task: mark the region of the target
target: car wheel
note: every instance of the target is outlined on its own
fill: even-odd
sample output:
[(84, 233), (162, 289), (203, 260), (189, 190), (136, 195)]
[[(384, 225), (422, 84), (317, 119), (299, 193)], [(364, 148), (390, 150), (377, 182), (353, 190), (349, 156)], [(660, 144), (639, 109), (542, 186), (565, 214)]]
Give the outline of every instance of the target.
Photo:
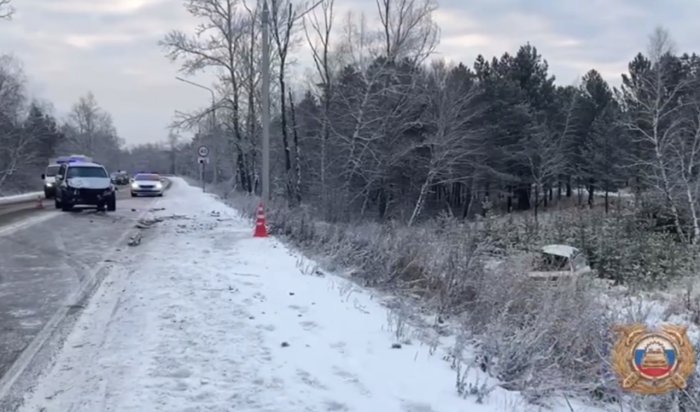
[(133, 192), (131, 192), (131, 197), (137, 197), (137, 195)]
[(62, 211), (68, 212), (73, 210), (73, 205), (69, 203), (65, 202), (61, 202), (61, 207)]
[(109, 211), (115, 211), (116, 209), (116, 197), (117, 196), (113, 195), (109, 198), (108, 198), (106, 206), (108, 212)]

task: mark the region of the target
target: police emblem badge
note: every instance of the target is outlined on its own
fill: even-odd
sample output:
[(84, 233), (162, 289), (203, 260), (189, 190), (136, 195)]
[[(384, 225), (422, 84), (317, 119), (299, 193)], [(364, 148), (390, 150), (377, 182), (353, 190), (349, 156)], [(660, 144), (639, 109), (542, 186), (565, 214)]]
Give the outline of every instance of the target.
[(657, 331), (648, 329), (646, 325), (640, 324), (615, 327), (619, 335), (612, 352), (612, 366), (620, 381), (621, 386), (625, 390), (641, 394), (656, 395), (664, 394), (676, 389), (685, 389), (687, 380), (695, 370), (696, 361), (694, 348), (687, 335), (687, 326), (676, 326), (666, 325)]

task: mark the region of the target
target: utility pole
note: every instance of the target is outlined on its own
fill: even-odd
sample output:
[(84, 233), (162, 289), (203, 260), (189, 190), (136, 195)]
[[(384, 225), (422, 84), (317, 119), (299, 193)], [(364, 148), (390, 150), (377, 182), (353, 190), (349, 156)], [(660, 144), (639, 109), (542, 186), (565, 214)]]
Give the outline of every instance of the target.
[(263, 1), (262, 20), (262, 107), (262, 200), (264, 205), (268, 205), (270, 198), (270, 155), (269, 151), (270, 139), (270, 55), (269, 32), (269, 12), (267, 0)]

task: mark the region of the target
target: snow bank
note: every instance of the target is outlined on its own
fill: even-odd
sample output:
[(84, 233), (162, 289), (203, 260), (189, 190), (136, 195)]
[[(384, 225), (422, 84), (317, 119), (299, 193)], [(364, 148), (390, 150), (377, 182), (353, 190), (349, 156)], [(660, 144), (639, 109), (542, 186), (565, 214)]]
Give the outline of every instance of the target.
[(0, 205), (4, 205), (20, 203), (32, 201), (36, 200), (38, 198), (44, 198), (44, 192), (32, 192), (30, 193), (26, 193), (22, 194), (3, 197), (0, 197)]
[[(437, 411), (506, 412), (540, 410), (523, 404), (521, 396), (494, 387), (496, 382), (472, 372), (464, 383), (468, 390), (482, 385), (495, 388), (480, 405), (472, 395), (462, 399), (455, 389), (456, 373), (444, 359), (448, 339), (427, 346), (412, 337), (412, 331), (382, 305), (376, 296), (343, 279), (318, 272), (302, 270), (307, 262), (275, 239), (253, 239), (253, 227), (230, 208), (181, 180), (173, 177), (173, 186), (152, 218), (160, 223), (144, 231), (144, 242), (123, 256), (117, 269), (107, 278), (84, 312), (52, 366), (27, 398), (22, 411), (182, 411), (402, 411)], [(576, 412), (602, 410), (572, 404)], [(555, 411), (570, 411), (570, 407), (563, 403)], [(400, 348), (392, 348), (397, 341), (403, 342)]]

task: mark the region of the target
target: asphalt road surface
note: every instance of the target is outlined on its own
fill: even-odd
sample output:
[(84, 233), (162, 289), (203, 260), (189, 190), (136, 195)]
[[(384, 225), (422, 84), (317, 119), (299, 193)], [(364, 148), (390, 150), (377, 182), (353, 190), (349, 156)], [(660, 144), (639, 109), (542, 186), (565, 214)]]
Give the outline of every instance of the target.
[(29, 209), (0, 213), (0, 383), (13, 364), (58, 310), (72, 304), (69, 298), (79, 289), (87, 276), (93, 276), (96, 268), (105, 264), (108, 252), (129, 253), (127, 243), (118, 243), (127, 233), (134, 230), (134, 226), (140, 215), (152, 207), (155, 198), (130, 198), (128, 186), (123, 186), (118, 193), (117, 208), (115, 212), (97, 212), (94, 208), (71, 212), (63, 212), (54, 208), (53, 200), (44, 201), (44, 209)]

